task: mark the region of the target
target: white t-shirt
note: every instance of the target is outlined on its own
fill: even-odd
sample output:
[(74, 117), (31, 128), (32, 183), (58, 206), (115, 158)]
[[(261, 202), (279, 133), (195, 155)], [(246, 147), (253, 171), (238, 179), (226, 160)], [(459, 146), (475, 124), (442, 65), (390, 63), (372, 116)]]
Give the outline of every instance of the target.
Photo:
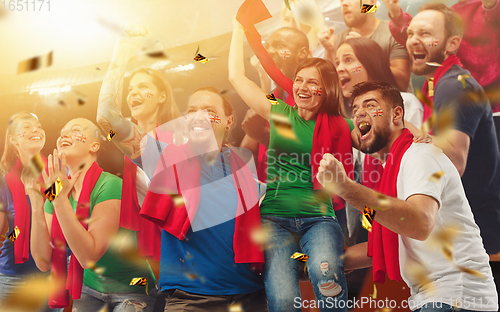
[(420, 129), (423, 123), (423, 118), (424, 108), (422, 104), (418, 99), (413, 93), (405, 92), (400, 92), (403, 99), (405, 112), (404, 115), (404, 119), (409, 122), (418, 129)]
[[(399, 199), (404, 200), (415, 194), (423, 194), (435, 198), (439, 203), (439, 209), (437, 213), (434, 228), (429, 238), (424, 242), (399, 235), (399, 252), (401, 276), (411, 289), (411, 295), (409, 299), (410, 309), (414, 310), (429, 302), (441, 302), (457, 307), (457, 300), (461, 301), (463, 309), (479, 311), (497, 311), (498, 307), (497, 293), (489, 264), (489, 258), (485, 251), (479, 229), (476, 224), (464, 191), (459, 174), (452, 162), (436, 146), (429, 144), (413, 143), (403, 156), (397, 180), (397, 193)], [(479, 271), (487, 278), (483, 279), (460, 271), (444, 256), (442, 249), (429, 243), (434, 235), (444, 228), (457, 225), (461, 232), (453, 241), (453, 259), (456, 264), (463, 267)], [(432, 283), (432, 290), (425, 290), (411, 277), (414, 272), (414, 263), (423, 267), (427, 270), (429, 279)], [(430, 180), (431, 175), (439, 171), (445, 171), (444, 175), (437, 181)], [(411, 220), (403, 220), (400, 222), (411, 222)]]

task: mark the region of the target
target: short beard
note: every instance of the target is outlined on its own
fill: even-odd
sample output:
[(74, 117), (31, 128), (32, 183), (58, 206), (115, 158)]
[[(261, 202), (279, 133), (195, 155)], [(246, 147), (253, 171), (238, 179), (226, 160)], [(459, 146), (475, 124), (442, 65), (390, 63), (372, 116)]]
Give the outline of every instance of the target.
[[(436, 67), (427, 65), (422, 68), (423, 69), (415, 69), (413, 66), (413, 57), (414, 56), (410, 55), (410, 58), (412, 62), (412, 71), (415, 75), (420, 76), (425, 76), (431, 74), (432, 74), (436, 71)], [(444, 47), (441, 48), (441, 49), (431, 54), (429, 54), (429, 61), (427, 62), (443, 63), (446, 57), (444, 51)]]
[(363, 153), (367, 154), (371, 154), (379, 151), (386, 146), (389, 141), (389, 140), (391, 133), (389, 129), (390, 128), (386, 128), (380, 132), (372, 129), (374, 138), (372, 143), (368, 146), (363, 146), (360, 139), (359, 140), (360, 149)]

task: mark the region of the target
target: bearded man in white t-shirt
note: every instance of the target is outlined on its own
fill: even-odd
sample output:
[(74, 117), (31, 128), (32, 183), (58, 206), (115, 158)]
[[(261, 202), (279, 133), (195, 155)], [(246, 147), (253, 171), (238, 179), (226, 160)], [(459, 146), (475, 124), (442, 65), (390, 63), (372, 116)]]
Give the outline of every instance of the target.
[(486, 252), (462, 185), (459, 174), (452, 162), (438, 148), (431, 144), (413, 143), (413, 136), (403, 125), (404, 113), (403, 100), (396, 89), (385, 83), (369, 81), (357, 84), (353, 90), (352, 96), (354, 123), (361, 150), (381, 160), (384, 164), (384, 172), (374, 191), (354, 182), (348, 178), (341, 163), (330, 154), (324, 154), (317, 177), (324, 187), (338, 195), (364, 214), (365, 224), (370, 230), (368, 242), (352, 246), (346, 250), (344, 261), (346, 270), (373, 266), (373, 277), (375, 282), (384, 282), (386, 276), (393, 280), (403, 279), (411, 289), (411, 296), (407, 303), (410, 310), (419, 312), (442, 311), (453, 311), (454, 307), (459, 307), (461, 311), (498, 311), (497, 294)]

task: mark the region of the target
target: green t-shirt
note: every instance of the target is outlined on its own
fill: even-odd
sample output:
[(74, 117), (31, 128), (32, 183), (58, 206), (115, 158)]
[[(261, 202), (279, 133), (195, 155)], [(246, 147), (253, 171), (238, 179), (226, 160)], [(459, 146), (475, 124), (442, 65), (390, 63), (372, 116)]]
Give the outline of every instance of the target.
[[(132, 278), (143, 277), (147, 278), (148, 284), (148, 289), (154, 289), (156, 284), (156, 280), (147, 261), (138, 261), (132, 262), (125, 260), (118, 250), (127, 235), (125, 242), (131, 242), (136, 247), (136, 238), (134, 232), (126, 229), (120, 228), (111, 246), (99, 260), (96, 264), (96, 268), (105, 269), (101, 276), (90, 269), (85, 269), (84, 274), (83, 283), (87, 286), (97, 291), (104, 293), (145, 293), (147, 289), (143, 286), (129, 286)], [(121, 199), (122, 183), (121, 178), (103, 171), (90, 195), (90, 207), (89, 216), (91, 216), (94, 206), (102, 202), (113, 199)], [(53, 214), (54, 206), (47, 200), (44, 207), (46, 213)], [(77, 201), (70, 195), (69, 199), (74, 211), (76, 211)]]
[[(289, 119), (297, 140), (292, 140), (279, 134), (273, 122), (273, 115), (270, 121), (270, 140), (268, 152), (268, 169), (266, 195), (260, 206), (261, 215), (271, 215), (285, 217), (335, 216), (330, 195), (323, 190), (314, 190), (312, 179), (311, 153), (316, 120), (305, 120), (298, 115), (298, 110), (279, 100), (279, 104), (271, 106), (271, 113), (283, 115)], [(345, 119), (352, 131), (354, 126), (351, 120)], [(285, 128), (280, 126), (280, 130)]]

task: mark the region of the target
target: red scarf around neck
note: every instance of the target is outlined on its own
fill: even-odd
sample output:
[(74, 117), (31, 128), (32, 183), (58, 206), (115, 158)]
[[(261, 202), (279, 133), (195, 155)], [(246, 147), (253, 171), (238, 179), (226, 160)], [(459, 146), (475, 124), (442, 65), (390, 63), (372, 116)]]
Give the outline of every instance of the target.
[[(454, 65), (458, 65), (463, 67), (457, 55), (453, 54), (446, 59), (444, 61), (437, 69), (433, 77), (433, 91), (434, 93), (439, 80), (442, 76), (445, 73)], [(432, 115), (432, 110), (429, 105), (425, 103), (421, 100), (422, 104), (424, 108), (424, 116), (423, 120), (424, 122)], [(422, 90), (423, 95), (430, 99), (433, 103), (433, 95), (429, 97), (428, 83), (428, 79), (425, 80)]]
[[(352, 141), (349, 126), (342, 116), (335, 116), (320, 112), (318, 115), (313, 137), (313, 145), (311, 153), (311, 161), (314, 190), (322, 189), (321, 185), (316, 178), (320, 162), (324, 153), (331, 153), (343, 164), (347, 174), (352, 178), (353, 167), (352, 148)], [(249, 44), (261, 63), (266, 72), (284, 91), (288, 93), (289, 98), (293, 98), (293, 82), (281, 72), (269, 54), (262, 45), (261, 37), (254, 25), (262, 21), (272, 17), (265, 5), (261, 0), (245, 0), (239, 9), (236, 17), (243, 27)], [(336, 210), (342, 209), (344, 201), (335, 195), (333, 203)]]
[[(5, 176), (6, 183), (13, 197), (14, 213), (14, 227), (19, 227), (19, 234), (14, 243), (14, 255), (16, 264), (21, 264), (29, 260), (30, 248), (30, 207), (28, 203), (25, 191), (25, 187), (21, 180), (21, 175), (23, 168), (22, 162), (18, 158), (16, 165)], [(46, 166), (48, 161), (45, 157), (41, 156)]]
[[(150, 258), (159, 261), (161, 254), (161, 228), (151, 221), (139, 216), (141, 208), (138, 201), (136, 185), (137, 171), (137, 166), (126, 156), (124, 160), (123, 181), (121, 206), (120, 221), (120, 227), (128, 229), (136, 232), (138, 252), (140, 256)], [(173, 136), (171, 132), (163, 131), (159, 131), (157, 126), (155, 133), (156, 139), (168, 144), (173, 143)]]
[[(368, 256), (372, 257), (373, 269), (373, 281), (379, 283), (384, 283), (386, 272), (390, 280), (401, 281), (399, 262), (399, 242), (397, 234), (382, 226), (378, 222), (374, 221), (372, 225), (372, 230), (368, 234)], [(374, 189), (379, 192), (388, 196), (397, 198), (397, 178), (400, 168), (402, 157), (413, 142), (413, 136), (408, 129), (404, 129), (400, 136), (394, 142), (392, 146), (380, 181), (376, 184)]]
[[(172, 144), (168, 145), (163, 152), (142, 207), (140, 215), (156, 223), (163, 229), (180, 240), (184, 239), (191, 225), (191, 220), (195, 217), (201, 198), (200, 199), (201, 168), (198, 158), (189, 150), (188, 143), (180, 146)], [(238, 193), (238, 204), (236, 212), (235, 227), (233, 238), (233, 248), (235, 255), (235, 263), (264, 263), (263, 251), (251, 238), (252, 232), (261, 228), (256, 182), (252, 173), (243, 160), (232, 149), (231, 154), (231, 162), (232, 172), (235, 188)], [(185, 202), (182, 206), (176, 206), (168, 192), (179, 194)]]
[[(51, 271), (53, 276), (53, 280), (50, 285), (49, 306), (52, 308), (63, 308), (69, 306), (69, 294), (76, 300), (80, 298), (82, 287), (84, 270), (74, 255), (72, 254), (68, 271), (67, 266), (67, 246), (65, 238), (57, 218), (55, 209), (54, 208), (52, 222), (52, 233), (51, 242), (53, 246)], [(88, 225), (85, 221), (90, 217), (90, 196), (100, 176), (103, 171), (95, 161), (86, 173), (84, 179), (76, 210), (76, 216), (84, 228), (88, 230)], [(62, 282), (65, 282), (65, 288), (59, 287)]]

